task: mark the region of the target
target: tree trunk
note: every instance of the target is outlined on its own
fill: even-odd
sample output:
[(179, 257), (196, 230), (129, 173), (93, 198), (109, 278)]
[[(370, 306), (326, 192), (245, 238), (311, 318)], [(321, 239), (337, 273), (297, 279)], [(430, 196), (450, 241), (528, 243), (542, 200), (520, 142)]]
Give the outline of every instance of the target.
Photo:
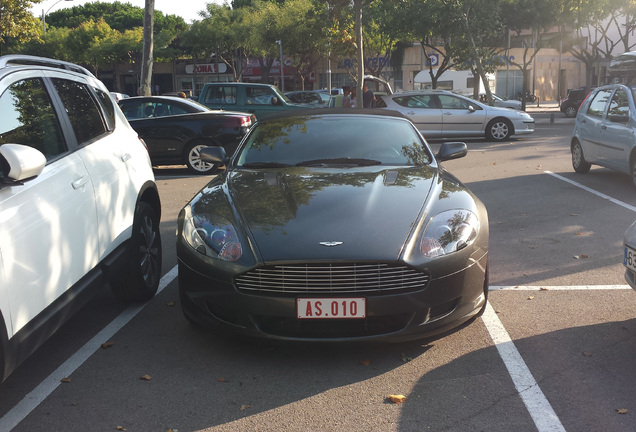
[(364, 63), (362, 21), (362, 0), (354, 0), (355, 20), (357, 47), (357, 72), (356, 95), (356, 107), (363, 107), (363, 86), (365, 66)]
[(154, 0), (145, 0), (145, 5), (143, 49), (143, 55), (141, 69), (141, 95), (148, 96), (152, 94), (151, 82), (152, 78), (153, 56), (153, 41), (154, 19)]

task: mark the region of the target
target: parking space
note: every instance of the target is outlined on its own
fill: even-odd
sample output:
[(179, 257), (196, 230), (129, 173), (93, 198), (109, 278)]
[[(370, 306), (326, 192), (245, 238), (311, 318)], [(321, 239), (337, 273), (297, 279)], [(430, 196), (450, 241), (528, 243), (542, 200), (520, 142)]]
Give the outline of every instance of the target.
[[(596, 167), (585, 176), (572, 173), (567, 135), (571, 126), (545, 123), (534, 137), (498, 144), (481, 141), (469, 142), (470, 156), (445, 164), (487, 205), (490, 217), (490, 307), (483, 318), (439, 339), (387, 345), (336, 345), (277, 344), (219, 337), (189, 324), (181, 314), (175, 277), (174, 228), (177, 213), (187, 197), (205, 183), (204, 178), (158, 175), (163, 204), (164, 270), (163, 291), (138, 313), (111, 305), (109, 312), (121, 325), (110, 333), (101, 333), (84, 349), (68, 340), (90, 321), (90, 309), (72, 321), (41, 350), (0, 387), (0, 429), (14, 420), (16, 431), (70, 430), (185, 431), (287, 430), (292, 431), (440, 431), (617, 431), (636, 430), (636, 368), (632, 362), (636, 352), (636, 294), (623, 282), (622, 233), (635, 218), (636, 196), (627, 176)], [(47, 378), (41, 374), (28, 391), (16, 387), (40, 365), (55, 362), (60, 366), (78, 351), (86, 355), (74, 370), (61, 370)], [(408, 399), (399, 404), (389, 402), (388, 395), (403, 395)], [(88, 307), (97, 310), (104, 305), (93, 301)], [(41, 381), (50, 387), (35, 387)]]

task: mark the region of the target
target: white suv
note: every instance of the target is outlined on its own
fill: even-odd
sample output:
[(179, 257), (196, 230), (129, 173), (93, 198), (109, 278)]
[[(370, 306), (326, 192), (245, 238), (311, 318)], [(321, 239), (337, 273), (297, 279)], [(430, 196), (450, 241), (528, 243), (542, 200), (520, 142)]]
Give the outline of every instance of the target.
[(161, 274), (162, 255), (159, 228), (161, 205), (147, 150), (112, 99), (106, 87), (87, 70), (71, 63), (31, 56), (0, 56), (0, 379), (6, 378), (12, 370), (62, 325), (65, 320), (88, 300), (93, 290), (109, 282), (115, 296), (124, 301), (141, 301), (150, 299), (156, 292)]

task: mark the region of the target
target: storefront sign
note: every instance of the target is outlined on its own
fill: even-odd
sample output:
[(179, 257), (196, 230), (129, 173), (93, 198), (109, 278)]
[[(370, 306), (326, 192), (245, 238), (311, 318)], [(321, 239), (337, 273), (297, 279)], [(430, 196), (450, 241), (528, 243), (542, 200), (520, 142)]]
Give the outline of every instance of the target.
[(217, 63), (211, 63), (209, 64), (190, 64), (186, 65), (185, 70), (187, 74), (207, 74), (226, 73), (227, 69), (227, 65), (224, 63), (218, 63), (218, 73), (217, 70)]

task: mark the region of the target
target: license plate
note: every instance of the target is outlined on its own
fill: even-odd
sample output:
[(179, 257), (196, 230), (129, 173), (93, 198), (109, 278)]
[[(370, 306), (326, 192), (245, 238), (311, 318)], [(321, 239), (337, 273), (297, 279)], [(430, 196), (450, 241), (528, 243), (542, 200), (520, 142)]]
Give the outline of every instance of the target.
[(298, 319), (361, 319), (366, 317), (366, 298), (297, 298), (297, 315)]
[(633, 271), (636, 272), (636, 250), (633, 249), (627, 246), (625, 246), (624, 259), (624, 266)]

